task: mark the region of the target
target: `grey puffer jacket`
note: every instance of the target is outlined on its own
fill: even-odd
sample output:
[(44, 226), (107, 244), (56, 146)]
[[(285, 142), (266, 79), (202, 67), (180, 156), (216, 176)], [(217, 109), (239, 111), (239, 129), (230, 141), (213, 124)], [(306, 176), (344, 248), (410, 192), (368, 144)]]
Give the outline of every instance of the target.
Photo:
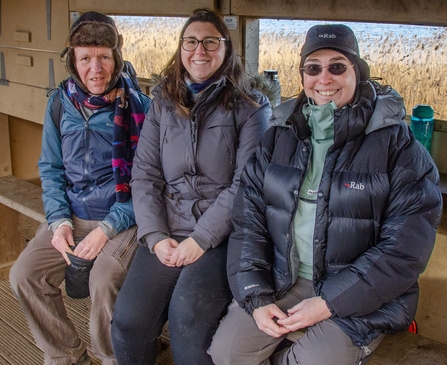
[[(313, 282), (316, 293), (326, 301), (334, 320), (357, 346), (366, 346), (381, 333), (388, 333), (406, 330), (416, 314), (418, 295), (418, 276), (425, 268), (433, 248), (436, 230), (441, 218), (442, 200), (438, 186), (439, 175), (430, 155), (414, 138), (404, 121), (405, 111), (402, 100), (393, 89), (368, 82), (360, 84), (355, 104), (334, 111), (334, 144), (328, 151), (318, 192), (313, 251)], [(233, 294), (241, 305), (250, 313), (258, 307), (273, 303), (295, 284), (291, 265), (297, 258), (292, 249), (294, 245), (291, 224), (297, 206), (301, 184), (305, 176), (312, 150), (309, 139), (310, 131), (302, 111), (302, 106), (307, 100), (302, 93), (293, 112), (281, 127), (278, 120), (264, 135), (254, 157), (249, 160), (241, 176), (241, 187), (235, 202), (234, 215), (235, 231), (230, 238), (229, 255), (240, 255), (235, 258), (229, 257), (228, 273)]]
[(254, 151), (267, 127), (271, 114), (271, 109), (267, 97), (253, 89), (255, 100), (260, 106), (254, 106), (241, 99), (234, 103), (232, 110), (225, 109), (220, 102), (221, 91), (228, 86), (224, 77), (208, 87), (200, 96), (192, 110), (190, 118), (180, 117), (176, 112), (173, 104), (161, 96), (161, 90), (157, 88), (152, 92), (155, 96), (143, 127), (135, 156), (131, 182), (134, 206), (138, 229), (138, 238), (152, 250), (153, 246), (162, 239), (172, 236), (190, 236), (205, 250), (218, 245), (228, 237), (232, 229), (230, 213), (239, 183), (240, 174), (248, 158)]

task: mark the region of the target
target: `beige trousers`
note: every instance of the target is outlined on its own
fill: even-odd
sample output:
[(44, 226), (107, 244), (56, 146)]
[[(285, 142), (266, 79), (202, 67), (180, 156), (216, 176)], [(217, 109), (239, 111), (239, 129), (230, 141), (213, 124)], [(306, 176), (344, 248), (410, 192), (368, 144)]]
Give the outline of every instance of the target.
[[(48, 228), (47, 224), (43, 222), (38, 229), (35, 236), (21, 254), (12, 268), (10, 274), (10, 280), (11, 286), (22, 308), (31, 331), (39, 347), (43, 350), (45, 358), (45, 365), (67, 365), (75, 363), (86, 349), (86, 345), (80, 339), (72, 321), (68, 318), (61, 291), (60, 286), (64, 279), (66, 263), (61, 254), (51, 244), (52, 233)], [(105, 365), (117, 365), (113, 352), (110, 337), (110, 325), (115, 301), (126, 275), (137, 246), (136, 239), (136, 227), (132, 227), (108, 241), (97, 257), (90, 274), (90, 294), (92, 302), (92, 307), (90, 315), (90, 331), (93, 354)], [(96, 221), (88, 221), (73, 217), (75, 240), (81, 239), (98, 226)]]

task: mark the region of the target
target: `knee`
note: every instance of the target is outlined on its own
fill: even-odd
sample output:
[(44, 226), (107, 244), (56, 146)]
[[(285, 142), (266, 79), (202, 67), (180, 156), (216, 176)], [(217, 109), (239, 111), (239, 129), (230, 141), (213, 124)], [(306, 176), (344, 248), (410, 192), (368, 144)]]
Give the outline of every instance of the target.
[(188, 288), (177, 285), (181, 287), (176, 289), (171, 298), (169, 309), (169, 313), (170, 323), (174, 324), (178, 322), (182, 326), (189, 325), (193, 328), (197, 328), (197, 324), (199, 323), (217, 327), (218, 323), (222, 316), (228, 305), (227, 301), (219, 301), (206, 295), (202, 295), (201, 290), (188, 290)]
[[(241, 363), (241, 359), (236, 354), (240, 353), (240, 349), (237, 347), (242, 343), (239, 341), (237, 341), (236, 347), (233, 341), (234, 337), (226, 328), (225, 323), (224, 326), (220, 326), (214, 335), (210, 346), (207, 352), (211, 357), (214, 365), (230, 365), (234, 364)], [(221, 324), (226, 321), (224, 320)]]
[(213, 364), (218, 365), (229, 365), (233, 364), (231, 357), (231, 351), (220, 343), (221, 342), (215, 338), (217, 337), (215, 337), (212, 342), (210, 347), (207, 352), (211, 357), (213, 361)]
[(9, 277), (11, 287), (13, 291), (13, 292), (17, 294), (20, 290), (20, 288), (28, 284), (30, 278), (32, 278), (28, 271), (28, 266), (26, 265), (22, 265), (20, 259), (18, 259), (11, 268), (10, 270)]
[(114, 311), (113, 317), (111, 321), (111, 329), (110, 327), (111, 335), (111, 339), (112, 347), (117, 357), (122, 357), (125, 352), (126, 354), (126, 349), (130, 346), (131, 340), (131, 334), (129, 337), (129, 330), (132, 325), (125, 322), (127, 321), (118, 315)]
[(89, 275), (89, 280), (90, 294), (92, 302), (96, 302), (109, 303), (112, 307), (116, 300), (120, 289), (124, 281), (125, 274), (119, 265), (114, 265), (112, 262), (105, 266), (100, 257), (98, 256)]
[(138, 320), (136, 320), (136, 316), (130, 311), (125, 310), (124, 306), (120, 305), (119, 300), (115, 305), (112, 318), (111, 325), (112, 334), (120, 335), (131, 332), (133, 328), (134, 329), (138, 327)]
[(122, 317), (121, 313), (116, 313), (116, 306), (111, 322), (111, 338), (113, 347), (116, 352), (124, 347), (125, 347), (131, 337), (132, 339), (135, 330), (134, 323), (130, 323), (125, 319), (128, 318), (132, 319), (131, 316)]
[(113, 338), (131, 338), (141, 334), (148, 335), (151, 326), (146, 326), (147, 322), (145, 319), (145, 313), (138, 308), (134, 307), (130, 301), (120, 295), (118, 297), (114, 307), (111, 325), (111, 330)]

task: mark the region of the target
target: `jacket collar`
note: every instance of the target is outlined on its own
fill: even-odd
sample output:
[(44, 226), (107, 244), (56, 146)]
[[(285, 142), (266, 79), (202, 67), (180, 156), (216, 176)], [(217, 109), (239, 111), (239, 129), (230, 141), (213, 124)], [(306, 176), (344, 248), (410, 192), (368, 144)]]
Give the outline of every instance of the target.
[(385, 86), (375, 83), (375, 88), (377, 95), (374, 111), (366, 128), (365, 133), (368, 134), (374, 131), (390, 126), (403, 123), (406, 116), (406, 111), (403, 99), (398, 93), (389, 86)]
[[(405, 108), (402, 99), (398, 93), (389, 86), (383, 86), (373, 81), (360, 82), (357, 88), (355, 98), (353, 103), (341, 109), (334, 110), (335, 124), (335, 130), (334, 144), (337, 148), (361, 133), (367, 134), (382, 128), (401, 123), (403, 118), (405, 118)], [(270, 124), (277, 126), (283, 126), (291, 128), (297, 138), (303, 140), (310, 137), (311, 132), (306, 119), (302, 112), (303, 106), (308, 100), (303, 90), (296, 99), (291, 99), (273, 109), (273, 114)]]

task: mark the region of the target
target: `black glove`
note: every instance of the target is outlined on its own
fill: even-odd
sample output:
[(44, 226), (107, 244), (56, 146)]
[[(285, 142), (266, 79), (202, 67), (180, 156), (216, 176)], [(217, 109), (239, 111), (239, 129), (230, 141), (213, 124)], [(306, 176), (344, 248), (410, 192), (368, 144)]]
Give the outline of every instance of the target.
[(66, 265), (65, 276), (65, 286), (66, 292), (68, 296), (74, 299), (82, 299), (87, 297), (90, 295), (89, 290), (89, 279), (90, 271), (96, 258), (91, 260), (84, 259), (67, 252), (67, 255), (71, 262), (71, 265)]

